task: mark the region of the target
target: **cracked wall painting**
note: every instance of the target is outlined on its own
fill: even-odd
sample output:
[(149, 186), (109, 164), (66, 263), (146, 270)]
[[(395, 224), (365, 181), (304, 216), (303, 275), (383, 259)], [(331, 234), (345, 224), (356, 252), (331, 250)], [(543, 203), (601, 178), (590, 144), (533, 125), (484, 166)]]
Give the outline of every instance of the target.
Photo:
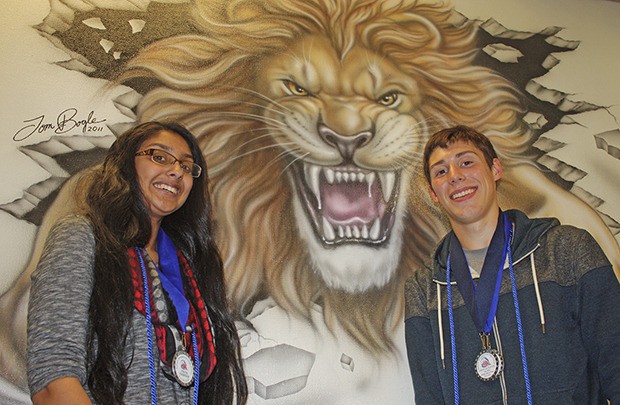
[(420, 171), (420, 152), (429, 133), (451, 123), (467, 123), (491, 135), (507, 167), (500, 191), (502, 206), (519, 208), (534, 216), (552, 216), (590, 230), (619, 269), (620, 191), (614, 174), (620, 172), (620, 86), (612, 71), (620, 59), (609, 38), (617, 38), (620, 4), (609, 1), (454, 1), (454, 8), (439, 2), (279, 0), (273, 1), (27, 0), (13, 0), (2, 17), (0, 87), (3, 91), (0, 214), (4, 231), (0, 237), (1, 272), (0, 285), (0, 403), (29, 403), (25, 379), (25, 318), (29, 278), (52, 221), (72, 210), (71, 183), (79, 171), (98, 163), (118, 134), (139, 120), (177, 118), (198, 136), (208, 161), (219, 243), (225, 262), (230, 300), (239, 317), (238, 325), (251, 393), (250, 403), (411, 404), (414, 396), (404, 353), (402, 283), (446, 231), (446, 224), (430, 201)]

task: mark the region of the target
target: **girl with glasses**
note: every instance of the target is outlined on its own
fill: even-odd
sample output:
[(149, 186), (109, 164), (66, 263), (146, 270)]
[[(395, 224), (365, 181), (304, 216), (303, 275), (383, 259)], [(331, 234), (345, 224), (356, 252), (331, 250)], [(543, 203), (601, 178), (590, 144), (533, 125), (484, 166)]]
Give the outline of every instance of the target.
[(197, 142), (188, 130), (178, 124), (150, 122), (139, 125), (120, 136), (110, 149), (102, 165), (84, 174), (78, 182), (80, 213), (59, 220), (49, 235), (41, 260), (33, 275), (28, 314), (28, 380), (34, 404), (179, 404), (243, 404), (247, 396), (236, 331), (226, 303), (222, 262), (213, 239), (206, 164)]

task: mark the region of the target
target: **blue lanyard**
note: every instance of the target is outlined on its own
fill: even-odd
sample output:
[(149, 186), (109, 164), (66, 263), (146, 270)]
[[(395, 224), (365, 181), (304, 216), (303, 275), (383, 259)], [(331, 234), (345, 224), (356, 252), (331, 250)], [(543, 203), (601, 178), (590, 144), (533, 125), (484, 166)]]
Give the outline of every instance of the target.
[[(149, 291), (149, 286), (148, 279), (146, 275), (146, 268), (140, 249), (136, 248), (136, 252), (140, 261), (140, 268), (142, 271), (142, 282), (144, 297), (144, 312), (146, 320), (146, 332), (148, 344), (149, 370), (149, 378), (151, 386), (151, 405), (157, 405), (157, 387), (155, 375), (155, 359), (153, 355), (153, 331), (151, 317), (151, 301)], [(196, 339), (196, 331), (192, 329), (192, 346), (194, 350), (194, 382), (193, 405), (198, 405), (198, 390), (200, 383), (200, 357), (198, 354), (198, 343)]]
[[(509, 263), (509, 271), (510, 275), (513, 299), (517, 324), (517, 328), (526, 392), (527, 401), (528, 405), (533, 405), (530, 379), (525, 347), (523, 330), (517, 294), (517, 289), (513, 266), (511, 246), (513, 234), (512, 225), (503, 212), (499, 215), (504, 224), (503, 229), (507, 230), (505, 246), (503, 255), (502, 269), (507, 256)], [(450, 279), (451, 269), (451, 262), (449, 253), (447, 261), (446, 279), (447, 285), (447, 300), (449, 320), (453, 380), (454, 398), (455, 405), (459, 405), (460, 401), (460, 396), (456, 349), (455, 328), (453, 310), (452, 292)], [(501, 275), (496, 284), (501, 284)], [(495, 317), (497, 301), (493, 313)]]
[(164, 289), (168, 295), (177, 313), (179, 322), (183, 331), (186, 331), (188, 324), (187, 324), (189, 313), (189, 302), (185, 296), (179, 263), (174, 244), (167, 234), (160, 227), (157, 237), (159, 259), (160, 263), (159, 269), (159, 275)]
[(147, 276), (143, 258), (139, 248), (136, 247), (135, 249), (139, 259), (142, 273), (143, 285), (143, 291), (145, 307), (145, 314), (147, 334), (150, 378), (151, 398), (151, 404), (156, 405), (157, 403), (156, 381), (155, 372), (153, 350), (153, 336), (151, 314), (150, 296)]
[(497, 226), (490, 243), (477, 286), (472, 279), (468, 264), (459, 240), (453, 233), (450, 240), (450, 252), (448, 258), (448, 265), (453, 269), (457, 285), (474, 322), (479, 332), (487, 334), (491, 331), (497, 309), (504, 265), (506, 260), (510, 236), (512, 229), (511, 223), (505, 217), (504, 213), (500, 211)]
[(158, 268), (158, 273), (164, 289), (167, 293), (177, 313), (178, 320), (184, 333), (191, 329), (192, 343), (194, 354), (194, 389), (193, 396), (194, 404), (197, 404), (200, 379), (200, 361), (197, 344), (195, 329), (188, 324), (189, 312), (190, 305), (185, 295), (179, 262), (175, 245), (162, 228), (160, 228), (157, 236), (158, 252), (160, 264)]

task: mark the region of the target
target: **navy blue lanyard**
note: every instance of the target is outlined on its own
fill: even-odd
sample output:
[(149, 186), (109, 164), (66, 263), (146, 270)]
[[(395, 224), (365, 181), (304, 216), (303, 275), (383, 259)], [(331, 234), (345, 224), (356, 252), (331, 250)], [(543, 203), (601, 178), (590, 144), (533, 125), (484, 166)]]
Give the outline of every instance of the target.
[[(532, 395), (530, 379), (524, 339), (523, 327), (521, 318), (517, 293), (517, 287), (513, 267), (511, 250), (511, 246), (513, 235), (512, 225), (501, 211), (500, 220), (504, 222), (504, 235), (506, 239), (505, 246), (506, 252), (503, 253), (504, 261), (508, 256), (510, 278), (517, 326), (524, 378), (528, 405), (533, 405)], [(447, 286), (447, 295), (450, 335), (451, 347), (454, 399), (455, 405), (459, 405), (460, 401), (459, 382), (456, 349), (456, 344), (455, 329), (451, 288), (450, 282), (451, 268), (451, 256), (449, 252), (448, 256), (446, 276)], [(501, 284), (501, 271), (505, 262), (502, 262), (500, 270), (497, 285)], [(475, 285), (472, 280), (472, 289), (475, 289)], [(497, 302), (493, 311), (495, 316)], [(471, 275), (467, 266), (469, 277), (471, 280)], [(498, 223), (496, 230), (501, 228)], [(456, 282), (461, 284), (461, 281)]]
[(449, 265), (453, 271), (460, 292), (479, 332), (487, 334), (491, 331), (497, 309), (504, 265), (506, 260), (511, 230), (511, 223), (505, 218), (505, 214), (500, 211), (497, 226), (488, 249), (477, 286), (472, 277), (463, 249), (456, 235), (452, 233), (450, 241)]

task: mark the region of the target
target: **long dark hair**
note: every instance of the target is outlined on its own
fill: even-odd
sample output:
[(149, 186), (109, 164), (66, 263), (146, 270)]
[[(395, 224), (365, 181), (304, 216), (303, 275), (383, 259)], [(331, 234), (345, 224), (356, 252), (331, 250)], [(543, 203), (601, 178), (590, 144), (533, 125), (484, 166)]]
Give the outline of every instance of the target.
[(178, 134), (187, 142), (195, 162), (204, 169), (200, 177), (194, 179), (193, 186), (184, 205), (162, 220), (162, 227), (190, 262), (198, 287), (208, 309), (216, 339), (217, 364), (211, 376), (199, 386), (199, 404), (232, 404), (235, 399), (237, 404), (245, 403), (247, 390), (241, 362), (239, 342), (234, 323), (227, 306), (222, 261), (212, 236), (211, 210), (205, 161), (197, 141), (187, 129), (177, 123), (148, 122), (139, 125), (122, 134), (111, 147), (101, 167), (86, 174), (79, 182), (84, 187), (83, 210), (92, 223), (96, 241), (93, 290), (89, 308), (88, 363), (89, 368), (88, 385), (95, 401), (104, 404), (124, 404), (123, 397), (127, 387), (127, 367), (124, 361), (124, 349), (130, 331), (133, 312), (133, 291), (128, 260), (127, 248), (135, 246), (144, 247), (151, 236), (150, 218), (137, 178), (134, 156), (141, 144), (150, 137), (164, 130)]

